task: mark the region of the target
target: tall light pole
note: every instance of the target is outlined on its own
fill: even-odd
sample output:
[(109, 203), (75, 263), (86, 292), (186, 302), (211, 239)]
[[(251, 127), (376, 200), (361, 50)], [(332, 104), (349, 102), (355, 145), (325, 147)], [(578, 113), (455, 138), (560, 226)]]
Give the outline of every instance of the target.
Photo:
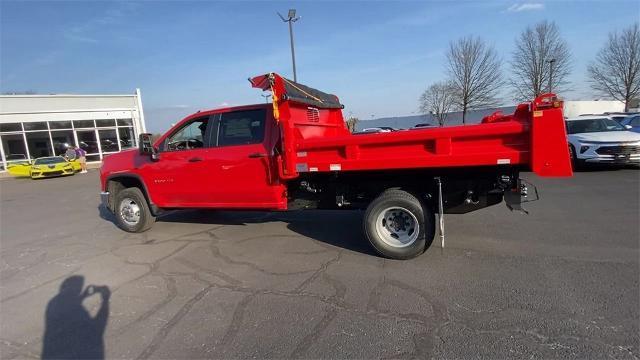
[(261, 94), (262, 97), (265, 98), (265, 102), (268, 103), (269, 103), (269, 98), (273, 95), (269, 94)]
[(297, 82), (296, 66), (295, 61), (294, 40), (293, 37), (293, 30), (292, 23), (300, 19), (300, 17), (296, 17), (296, 9), (289, 9), (287, 18), (284, 18), (279, 12), (277, 13), (283, 22), (288, 22), (290, 37), (291, 52), (293, 68), (293, 72), (294, 82)]
[(553, 74), (554, 64), (556, 60), (553, 58), (549, 60), (548, 60), (550, 68), (549, 71), (550, 71), (549, 75), (548, 84), (548, 93), (551, 93), (552, 91), (552, 82)]

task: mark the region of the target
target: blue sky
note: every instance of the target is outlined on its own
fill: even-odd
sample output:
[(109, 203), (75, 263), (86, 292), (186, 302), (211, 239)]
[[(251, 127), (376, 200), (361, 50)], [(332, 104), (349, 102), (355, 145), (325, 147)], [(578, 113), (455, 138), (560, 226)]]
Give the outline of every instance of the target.
[[(32, 90), (42, 93), (130, 93), (141, 87), (148, 128), (154, 132), (164, 131), (170, 124), (199, 109), (261, 102), (260, 91), (250, 88), (247, 77), (271, 71), (292, 77), (287, 26), (275, 14), (294, 7), (303, 18), (294, 25), (299, 82), (337, 94), (345, 105), (345, 115), (351, 113), (363, 119), (416, 113), (418, 96), (429, 84), (445, 77), (445, 51), (450, 41), (470, 34), (479, 36), (494, 46), (505, 61), (504, 74), (508, 75), (507, 61), (510, 57), (515, 37), (528, 25), (547, 19), (557, 23), (573, 54), (572, 91), (562, 94), (566, 99), (588, 99), (594, 97), (586, 82), (586, 66), (604, 42), (609, 31), (621, 29), (640, 19), (640, 1), (438, 1), (347, 1), (280, 2), (272, 1), (154, 1), (132, 2), (98, 1), (53, 1), (41, 2), (0, 0), (0, 88), (1, 92)], [(504, 90), (504, 104), (512, 104), (508, 90)]]

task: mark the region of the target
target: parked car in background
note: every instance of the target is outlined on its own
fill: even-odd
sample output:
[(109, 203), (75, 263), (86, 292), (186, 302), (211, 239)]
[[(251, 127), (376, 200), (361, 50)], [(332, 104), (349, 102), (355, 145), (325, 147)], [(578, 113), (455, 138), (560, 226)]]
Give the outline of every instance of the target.
[(50, 157), (42, 157), (34, 160), (33, 165), (28, 162), (29, 161), (7, 165), (7, 170), (11, 175), (19, 177), (30, 177), (34, 179), (57, 176), (75, 175), (74, 174), (82, 169), (78, 160), (69, 161), (61, 156), (52, 156)]
[(634, 115), (630, 115), (622, 119), (620, 122), (623, 126), (627, 127), (628, 130), (638, 133), (640, 133), (640, 114), (636, 114)]
[(434, 126), (433, 124), (425, 123), (418, 123), (420, 124), (416, 124), (412, 129), (419, 129), (432, 127)]
[(628, 113), (618, 113), (620, 112), (612, 113), (607, 113), (609, 112), (603, 114), (605, 115), (616, 121), (620, 123), (627, 118), (630, 114)]
[(640, 165), (640, 134), (632, 132), (609, 116), (602, 115), (600, 116), (594, 115), (592, 116), (582, 116), (566, 120), (570, 156), (575, 167), (579, 167), (588, 163), (601, 164), (629, 164)]

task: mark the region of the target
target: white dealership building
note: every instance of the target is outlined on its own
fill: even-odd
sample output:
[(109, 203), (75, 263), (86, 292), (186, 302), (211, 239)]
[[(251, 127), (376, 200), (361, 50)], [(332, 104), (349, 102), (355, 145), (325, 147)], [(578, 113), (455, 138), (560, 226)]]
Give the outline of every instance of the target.
[(145, 122), (141, 99), (140, 90), (136, 89), (135, 93), (126, 95), (69, 95), (65, 94), (45, 95), (0, 95), (0, 171), (4, 171), (9, 163), (35, 159), (39, 157), (63, 154), (69, 146), (74, 145), (84, 149), (87, 153), (87, 162), (99, 161), (106, 155), (137, 146), (137, 135), (146, 131)]

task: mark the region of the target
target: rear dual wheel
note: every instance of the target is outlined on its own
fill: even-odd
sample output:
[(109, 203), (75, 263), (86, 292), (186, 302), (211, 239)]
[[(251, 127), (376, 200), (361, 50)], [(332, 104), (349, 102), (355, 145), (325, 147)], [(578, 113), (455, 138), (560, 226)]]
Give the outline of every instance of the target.
[(394, 259), (409, 259), (422, 254), (431, 243), (435, 234), (435, 221), (433, 211), (412, 194), (402, 190), (391, 189), (385, 191), (369, 204), (364, 216), (363, 223), (364, 231), (367, 238), (376, 251), (383, 256)]

